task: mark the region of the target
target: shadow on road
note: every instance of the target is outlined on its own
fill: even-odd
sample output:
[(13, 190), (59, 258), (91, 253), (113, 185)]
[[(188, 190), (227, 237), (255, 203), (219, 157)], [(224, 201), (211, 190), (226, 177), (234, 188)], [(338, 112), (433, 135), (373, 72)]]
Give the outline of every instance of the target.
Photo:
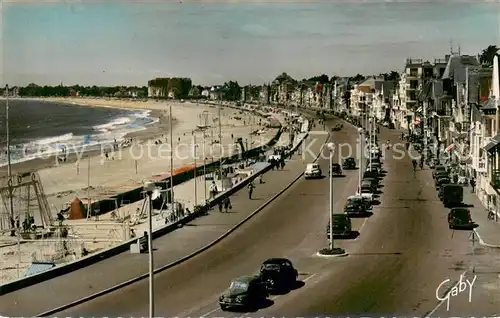
[(352, 240), (358, 238), (360, 236), (360, 232), (358, 231), (352, 231), (348, 234), (350, 235), (335, 235), (333, 236), (335, 240)]
[(404, 254), (400, 252), (395, 252), (391, 253), (390, 252), (386, 253), (351, 253), (348, 255), (353, 256), (400, 256)]
[(349, 218), (368, 218), (372, 216), (373, 214), (373, 212), (370, 212), (368, 211), (364, 213), (354, 214), (348, 214)]
[(381, 203), (381, 201), (377, 200), (373, 200), (375, 201), (372, 201), (371, 205), (374, 206), (380, 205)]

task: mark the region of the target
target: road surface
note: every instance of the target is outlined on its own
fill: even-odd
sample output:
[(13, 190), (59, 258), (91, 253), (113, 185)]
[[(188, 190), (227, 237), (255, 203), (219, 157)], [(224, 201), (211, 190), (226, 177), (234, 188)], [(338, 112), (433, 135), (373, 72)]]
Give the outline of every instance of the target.
[[(328, 199), (328, 179), (300, 181), (251, 221), (218, 245), (185, 263), (157, 275), (155, 291), (157, 316), (223, 316), (216, 301), (232, 278), (257, 272), (261, 262), (269, 257), (286, 257), (291, 259), (299, 270), (304, 286), (284, 295), (273, 297), (269, 307), (259, 310), (254, 316), (338, 314), (342, 315), (363, 313), (401, 315), (425, 315), (431, 313), (436, 316), (463, 315), (467, 312), (489, 317), (499, 311), (498, 272), (497, 267), (499, 255), (496, 250), (477, 248), (475, 260), (471, 254), (471, 244), (468, 232), (448, 230), (445, 211), (437, 197), (429, 170), (413, 172), (408, 156), (398, 161), (390, 150), (386, 155), (384, 167), (387, 171), (380, 205), (375, 207), (373, 216), (367, 219), (354, 219), (353, 228), (361, 233), (356, 240), (336, 241), (337, 246), (345, 248), (350, 255), (343, 258), (321, 258), (315, 252), (328, 244), (325, 235)], [(58, 316), (144, 316), (148, 314), (148, 282), (146, 280), (58, 314)], [(471, 303), (464, 299), (465, 293), (451, 299), (450, 313), (446, 311), (446, 304), (435, 309), (440, 303), (436, 298), (436, 289), (446, 278), (455, 281), (465, 271), (471, 268), (474, 260), (477, 264), (478, 278), (473, 288)], [(355, 192), (357, 181), (357, 171), (349, 171), (346, 176), (335, 180), (335, 210), (340, 211), (347, 197)], [(342, 132), (334, 133), (333, 140), (339, 143), (354, 143), (356, 136), (354, 128), (346, 127)], [(382, 138), (396, 142), (399, 134), (384, 129)], [(325, 172), (328, 167), (327, 159), (321, 159), (320, 164)]]

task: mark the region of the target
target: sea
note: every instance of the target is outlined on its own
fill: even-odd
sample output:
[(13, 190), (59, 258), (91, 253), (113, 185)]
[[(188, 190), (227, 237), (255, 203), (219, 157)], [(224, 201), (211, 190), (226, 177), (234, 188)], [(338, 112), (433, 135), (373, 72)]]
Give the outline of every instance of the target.
[[(59, 154), (64, 151), (68, 153), (76, 151), (90, 151), (100, 149), (101, 146), (108, 146), (117, 143), (122, 143), (128, 133), (146, 129), (148, 125), (153, 124), (159, 120), (151, 116), (151, 111), (138, 111), (122, 109), (92, 107), (40, 101), (11, 99), (9, 103), (9, 125), (11, 148), (11, 163), (23, 162), (52, 155)], [(6, 117), (5, 98), (0, 103), (0, 167), (7, 165), (6, 146)]]

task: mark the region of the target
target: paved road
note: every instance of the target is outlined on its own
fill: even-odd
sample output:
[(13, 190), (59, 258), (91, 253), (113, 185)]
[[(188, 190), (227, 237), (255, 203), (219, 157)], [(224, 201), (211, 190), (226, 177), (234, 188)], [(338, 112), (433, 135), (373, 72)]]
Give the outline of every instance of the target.
[[(444, 305), (433, 311), (439, 303), (435, 296), (438, 285), (447, 278), (455, 280), (473, 264), (468, 232), (448, 231), (445, 210), (438, 199), (428, 170), (413, 172), (409, 159), (395, 160), (389, 151), (384, 167), (387, 171), (380, 205), (374, 209), (374, 215), (368, 219), (356, 219), (353, 227), (362, 233), (357, 240), (336, 242), (350, 253), (349, 257), (329, 259), (316, 257), (315, 252), (327, 244), (324, 232), (327, 219), (327, 180), (301, 181), (239, 231), (212, 249), (181, 265), (157, 275), (155, 292), (157, 316), (221, 316), (216, 300), (232, 278), (257, 271), (261, 261), (268, 257), (283, 256), (292, 259), (300, 271), (300, 278), (306, 283), (303, 287), (284, 295), (273, 298), (273, 305), (258, 312), (257, 316), (290, 315), (308, 316), (323, 314), (389, 313), (393, 315), (423, 315), (430, 312), (437, 316), (463, 315), (468, 312), (478, 315), (490, 316), (498, 311), (498, 251), (476, 247), (477, 279), (470, 304), (464, 292), (451, 301), (450, 313)], [(147, 280), (60, 314), (65, 316), (118, 315), (147, 315)], [(357, 171), (347, 173), (347, 178), (335, 180), (336, 210), (340, 209), (346, 197), (355, 191)], [(334, 135), (334, 140), (341, 142), (354, 142), (353, 135), (342, 132)], [(397, 140), (396, 133), (383, 132), (383, 139)], [(319, 162), (326, 169), (326, 159)]]
[[(269, 257), (281, 255), (295, 260), (300, 269), (307, 267), (298, 260), (309, 261), (321, 246), (326, 245), (325, 230), (327, 218), (325, 203), (328, 191), (326, 180), (301, 180), (273, 203), (235, 233), (213, 248), (183, 264), (157, 275), (156, 280), (157, 316), (201, 316), (218, 307), (216, 303), (217, 297), (228, 285), (231, 278), (254, 272), (263, 260)], [(147, 315), (148, 309), (147, 295), (148, 291), (148, 282), (144, 281), (59, 314), (57, 316), (78, 316), (107, 315), (114, 316), (129, 315), (142, 316)], [(355, 191), (357, 183), (357, 171), (350, 171), (346, 177), (337, 179), (336, 184), (336, 207), (340, 210), (346, 197)], [(333, 139), (340, 143), (355, 143), (356, 136), (355, 129), (347, 126), (344, 132), (334, 133)], [(323, 170), (327, 172), (328, 166), (327, 160), (319, 160)], [(354, 222), (354, 228), (361, 228), (364, 220), (360, 219)], [(303, 279), (313, 274), (313, 272), (301, 272)]]
[[(0, 296), (0, 314), (11, 316), (32, 316), (60, 306), (105, 289), (147, 272), (147, 255), (133, 255), (129, 253), (123, 253), (114, 257), (63, 276), (4, 295)], [(240, 191), (231, 197), (233, 208), (231, 213), (224, 214), (214, 211), (209, 214), (192, 222), (183, 228), (155, 240), (155, 268), (161, 267), (191, 253), (217, 238), (244, 218), (281, 190), (300, 174), (304, 169), (305, 161), (312, 161), (312, 155), (307, 153), (303, 155), (294, 155), (287, 163), (284, 170), (270, 171), (263, 176), (265, 184), (257, 184), (254, 193), (255, 200), (248, 201), (246, 190)], [(322, 145), (328, 136), (324, 134), (310, 136), (306, 142), (306, 149), (310, 149), (312, 153), (318, 154)]]

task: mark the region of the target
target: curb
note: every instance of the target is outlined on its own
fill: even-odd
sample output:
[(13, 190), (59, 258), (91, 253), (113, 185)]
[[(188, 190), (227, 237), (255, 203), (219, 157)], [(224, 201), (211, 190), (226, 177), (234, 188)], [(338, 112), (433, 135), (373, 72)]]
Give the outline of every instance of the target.
[[(239, 228), (251, 219), (296, 183), (303, 176), (304, 172), (301, 172), (296, 178), (263, 204), (233, 227), (211, 242), (203, 247), (175, 261), (154, 270), (154, 274), (157, 274), (182, 263), (187, 261), (214, 246)], [(62, 311), (76, 306), (100, 297), (140, 281), (149, 277), (149, 273), (145, 273), (140, 276), (136, 277), (124, 282), (88, 296), (42, 313), (36, 315), (36, 317), (46, 317)], [(321, 155), (321, 149), (313, 162), (317, 161)], [(332, 134), (329, 133), (325, 143), (327, 143)]]
[(480, 235), (476, 229), (474, 229), (475, 234), (476, 234), (479, 241), (480, 245), (491, 248), (500, 248), (500, 245), (496, 245), (487, 243), (482, 239)]
[(345, 257), (349, 255), (348, 253), (339, 254), (331, 255), (324, 255), (319, 253), (321, 252), (317, 252), (315, 255), (315, 256), (323, 258), (334, 258)]

